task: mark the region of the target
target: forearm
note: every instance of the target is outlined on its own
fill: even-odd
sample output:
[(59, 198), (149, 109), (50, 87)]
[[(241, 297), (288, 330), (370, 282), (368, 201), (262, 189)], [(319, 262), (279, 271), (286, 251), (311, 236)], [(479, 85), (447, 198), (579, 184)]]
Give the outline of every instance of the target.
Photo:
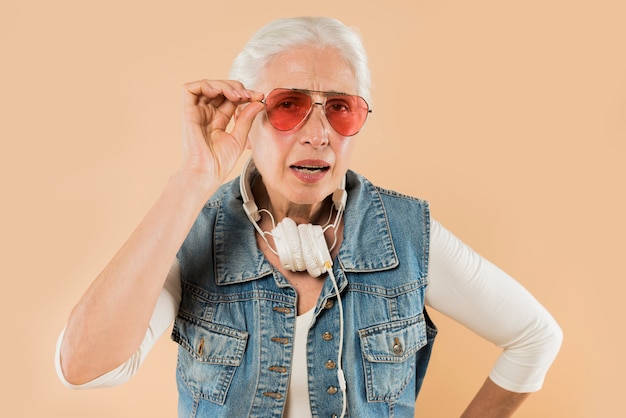
[(217, 188), (219, 184), (208, 184), (197, 176), (179, 172), (171, 178), (158, 200), (130, 237), (88, 289), (73, 310), (68, 320), (61, 348), (61, 364), (65, 378), (72, 384), (83, 384), (113, 369), (130, 357), (136, 351), (144, 337), (153, 311), (165, 279), (176, 254), (208, 196)]
[(503, 418), (510, 417), (526, 399), (530, 393), (517, 393), (506, 390), (495, 384), (489, 377), (484, 383), (461, 417), (462, 418)]

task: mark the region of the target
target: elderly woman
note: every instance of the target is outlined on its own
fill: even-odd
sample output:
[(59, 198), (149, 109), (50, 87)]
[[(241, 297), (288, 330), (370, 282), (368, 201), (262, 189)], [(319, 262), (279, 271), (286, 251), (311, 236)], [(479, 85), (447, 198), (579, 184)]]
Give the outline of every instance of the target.
[[(57, 347), (57, 368), (60, 378), (70, 387), (86, 388), (118, 385), (134, 374), (156, 340), (175, 320), (172, 337), (179, 345), (177, 375), (180, 417), (308, 416), (413, 417), (415, 401), (425, 373), (436, 331), (425, 310), (426, 304), (456, 319), (504, 349), (502, 354), (464, 415), (473, 418), (510, 416), (529, 393), (538, 390), (561, 344), (561, 330), (547, 311), (513, 279), (467, 247), (431, 218), (427, 202), (377, 187), (348, 168), (357, 137), (369, 113), (369, 75), (366, 56), (358, 36), (340, 22), (327, 18), (278, 19), (257, 32), (235, 61), (229, 81), (196, 81), (183, 86), (183, 160), (152, 209), (74, 308)], [(253, 154), (238, 180), (222, 184), (246, 148)]]

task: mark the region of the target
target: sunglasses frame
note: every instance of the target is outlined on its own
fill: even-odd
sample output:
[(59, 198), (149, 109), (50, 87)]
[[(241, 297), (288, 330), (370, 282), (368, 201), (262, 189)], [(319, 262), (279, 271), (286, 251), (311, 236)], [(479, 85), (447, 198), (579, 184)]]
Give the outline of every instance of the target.
[[(269, 123), (276, 130), (284, 132), (297, 129), (304, 125), (310, 116), (314, 105), (318, 105), (322, 106), (324, 114), (328, 122), (335, 131), (341, 135), (348, 137), (356, 135), (361, 130), (365, 123), (369, 114), (373, 112), (366, 100), (360, 96), (346, 93), (330, 91), (323, 91), (292, 88), (275, 88), (265, 95), (265, 98), (261, 102), (265, 104), (265, 112)], [(287, 129), (279, 129), (272, 123), (268, 113), (266, 100), (274, 91), (288, 91), (301, 93), (309, 96), (311, 103), (309, 108), (301, 121), (297, 123), (294, 127)], [(327, 115), (325, 106), (329, 96), (341, 96), (356, 97), (360, 98), (365, 105), (366, 113), (363, 122), (356, 132), (346, 135), (338, 132)], [(313, 94), (318, 94), (323, 95), (324, 98), (323, 102), (319, 102), (314, 99)]]

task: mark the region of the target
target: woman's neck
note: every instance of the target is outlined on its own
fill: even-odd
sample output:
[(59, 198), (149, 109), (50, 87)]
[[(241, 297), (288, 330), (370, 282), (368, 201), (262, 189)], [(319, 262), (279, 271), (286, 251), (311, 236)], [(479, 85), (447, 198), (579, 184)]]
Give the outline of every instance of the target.
[(309, 223), (322, 225), (327, 223), (329, 217), (329, 213), (332, 209), (332, 201), (330, 196), (323, 201), (313, 204), (299, 204), (287, 201), (281, 202), (277, 199), (271, 198), (267, 189), (262, 181), (256, 181), (253, 187), (253, 194), (259, 208), (268, 210), (272, 215), (277, 223), (286, 217), (293, 219), (298, 224), (305, 224)]

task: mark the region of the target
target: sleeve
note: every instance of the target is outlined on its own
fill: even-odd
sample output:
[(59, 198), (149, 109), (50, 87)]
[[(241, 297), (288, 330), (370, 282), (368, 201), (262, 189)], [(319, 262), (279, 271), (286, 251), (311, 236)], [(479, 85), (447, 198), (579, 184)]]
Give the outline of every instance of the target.
[(125, 362), (116, 368), (93, 380), (81, 385), (73, 385), (65, 379), (61, 367), (60, 348), (65, 329), (61, 333), (57, 341), (55, 356), (55, 366), (58, 377), (65, 386), (74, 389), (87, 389), (118, 386), (129, 380), (137, 372), (155, 343), (171, 325), (177, 313), (181, 298), (180, 267), (176, 260), (172, 266), (160, 294), (145, 336), (137, 351)]
[(458, 322), (503, 349), (489, 376), (494, 383), (507, 390), (521, 393), (538, 391), (542, 387), (545, 376), (560, 348), (563, 336), (561, 329), (549, 312), (523, 287), (506, 273), (479, 255), (434, 220), (431, 226), (429, 273), (429, 282), (426, 293), (426, 304)]

